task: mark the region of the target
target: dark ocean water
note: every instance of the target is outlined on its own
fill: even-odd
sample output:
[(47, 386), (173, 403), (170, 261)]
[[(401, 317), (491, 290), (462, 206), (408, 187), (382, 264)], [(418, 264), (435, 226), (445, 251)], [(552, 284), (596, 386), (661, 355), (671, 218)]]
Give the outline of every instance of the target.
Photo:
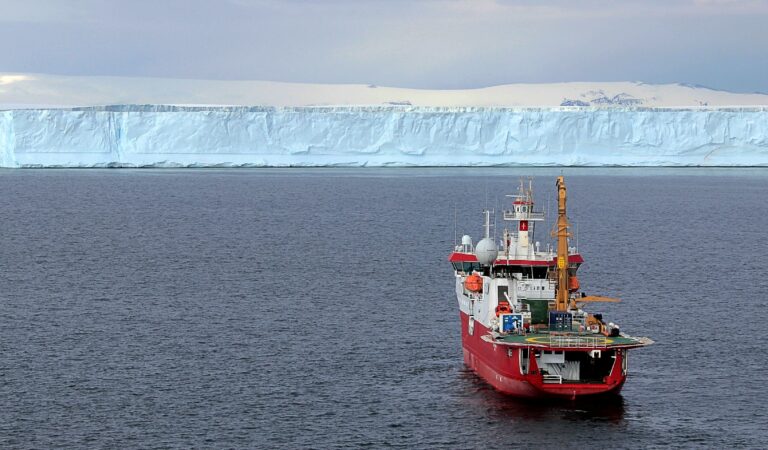
[[(325, 448), (531, 448), (768, 447), (768, 254), (768, 170), (564, 170), (570, 193), (571, 217), (578, 227), (578, 246), (587, 261), (579, 276), (588, 293), (621, 296), (624, 303), (594, 306), (629, 334), (653, 337), (657, 344), (630, 353), (630, 375), (621, 397), (614, 401), (540, 404), (512, 400), (494, 392), (463, 366), (453, 276), (446, 259), (454, 240), (454, 208), (458, 207), (457, 231), (480, 235), (481, 211), (515, 190), (519, 175), (534, 174), (538, 204), (553, 206), (555, 169), (282, 170), (25, 170), (0, 172), (0, 448), (96, 447)], [(546, 230), (539, 229), (537, 240), (548, 241)]]

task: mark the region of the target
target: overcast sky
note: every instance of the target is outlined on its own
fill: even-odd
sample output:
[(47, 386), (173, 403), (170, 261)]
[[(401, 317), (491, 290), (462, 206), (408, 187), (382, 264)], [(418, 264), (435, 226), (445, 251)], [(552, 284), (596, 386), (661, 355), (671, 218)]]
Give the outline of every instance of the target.
[(33, 72), (72, 75), (106, 75), (340, 83), (359, 83), (422, 88), (467, 88), (519, 82), (608, 81), (682, 82), (741, 92), (768, 91), (768, 0), (585, 0), (97, 0), (0, 0), (0, 72)]

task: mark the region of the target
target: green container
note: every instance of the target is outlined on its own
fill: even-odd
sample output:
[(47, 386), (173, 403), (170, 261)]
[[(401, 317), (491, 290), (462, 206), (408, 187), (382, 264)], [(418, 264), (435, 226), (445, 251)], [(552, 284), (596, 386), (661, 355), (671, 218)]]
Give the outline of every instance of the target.
[(531, 320), (532, 324), (548, 324), (549, 319), (548, 314), (548, 306), (549, 300), (545, 299), (521, 299), (521, 303), (529, 305), (529, 307), (531, 314)]

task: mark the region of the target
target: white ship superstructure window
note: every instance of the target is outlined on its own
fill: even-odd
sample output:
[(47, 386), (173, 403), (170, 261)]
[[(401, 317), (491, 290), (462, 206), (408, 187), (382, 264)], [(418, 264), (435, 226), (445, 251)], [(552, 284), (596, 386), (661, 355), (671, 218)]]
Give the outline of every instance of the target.
[(455, 262), (451, 264), (453, 265), (454, 270), (469, 273), (472, 271), (479, 271), (480, 267), (479, 263)]

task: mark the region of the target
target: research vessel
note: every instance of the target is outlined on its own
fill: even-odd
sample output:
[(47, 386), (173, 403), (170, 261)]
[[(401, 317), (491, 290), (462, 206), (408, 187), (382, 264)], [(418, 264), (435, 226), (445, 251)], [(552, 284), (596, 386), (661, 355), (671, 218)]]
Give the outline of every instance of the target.
[(533, 198), (532, 181), (521, 181), (517, 194), (507, 195), (509, 208), (502, 211), (503, 221), (508, 223), (498, 241), (491, 234), (491, 210), (484, 210), (484, 236), (475, 246), (470, 236), (462, 236), (460, 244), (455, 246), (449, 258), (455, 273), (455, 287), (460, 313), (464, 363), (498, 391), (518, 397), (555, 397), (575, 399), (586, 396), (618, 394), (627, 378), (628, 350), (653, 344), (650, 339), (633, 337), (622, 332), (617, 324), (604, 319), (602, 315), (585, 311), (582, 307), (589, 303), (620, 301), (609, 297), (587, 295), (582, 290), (576, 273), (584, 260), (575, 247), (570, 247), (571, 227), (566, 212), (567, 192), (564, 176), (556, 179), (557, 195), (557, 220), (552, 231), (557, 244), (544, 248), (534, 239), (535, 225), (545, 221), (544, 213), (537, 210)]

